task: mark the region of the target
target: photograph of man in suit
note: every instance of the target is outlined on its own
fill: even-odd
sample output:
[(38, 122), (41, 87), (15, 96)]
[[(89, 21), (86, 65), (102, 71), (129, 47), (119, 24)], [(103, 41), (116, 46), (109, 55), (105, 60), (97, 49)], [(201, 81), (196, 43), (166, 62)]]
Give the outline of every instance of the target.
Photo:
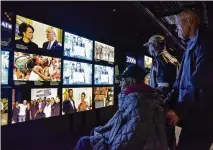
[(66, 99), (63, 103), (63, 112), (66, 114), (71, 114), (77, 111), (76, 106), (75, 108), (75, 103), (73, 99), (73, 89), (69, 89), (68, 92), (68, 99)]
[(62, 51), (62, 47), (61, 43), (59, 43), (56, 39), (56, 32), (53, 27), (48, 27), (46, 31), (46, 36), (48, 41), (43, 43), (43, 49), (50, 51), (56, 52), (60, 52), (61, 49)]

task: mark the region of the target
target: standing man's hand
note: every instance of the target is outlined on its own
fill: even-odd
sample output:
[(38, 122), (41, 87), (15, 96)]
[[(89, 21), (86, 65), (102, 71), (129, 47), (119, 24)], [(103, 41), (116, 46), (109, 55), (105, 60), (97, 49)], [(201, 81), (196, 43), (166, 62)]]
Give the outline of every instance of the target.
[(175, 112), (173, 110), (169, 110), (166, 114), (166, 118), (169, 120), (169, 124), (173, 126), (176, 126), (179, 121), (179, 119)]

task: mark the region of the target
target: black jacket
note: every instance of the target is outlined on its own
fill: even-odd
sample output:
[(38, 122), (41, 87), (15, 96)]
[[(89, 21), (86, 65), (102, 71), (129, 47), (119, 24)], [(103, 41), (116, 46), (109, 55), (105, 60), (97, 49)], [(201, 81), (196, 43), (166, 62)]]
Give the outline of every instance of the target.
[(66, 114), (71, 114), (77, 111), (77, 109), (76, 109), (74, 100), (72, 100), (72, 101), (74, 105), (74, 109), (73, 107), (70, 101), (71, 100), (65, 100), (63, 103), (63, 112)]

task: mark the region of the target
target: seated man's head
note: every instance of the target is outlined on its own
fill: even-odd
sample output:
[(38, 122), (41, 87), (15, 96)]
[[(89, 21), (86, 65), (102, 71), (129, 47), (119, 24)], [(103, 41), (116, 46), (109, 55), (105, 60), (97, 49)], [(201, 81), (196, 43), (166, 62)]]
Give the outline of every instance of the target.
[(156, 56), (163, 51), (166, 47), (165, 38), (163, 36), (159, 35), (153, 35), (146, 44), (143, 45), (148, 47), (148, 52), (149, 50), (150, 55), (155, 57)]
[(140, 67), (136, 65), (132, 65), (128, 67), (127, 67), (121, 75), (116, 76), (116, 78), (120, 80), (121, 93), (122, 92), (123, 92), (129, 87), (135, 85), (135, 84), (144, 82), (144, 77), (146, 76), (146, 72)]

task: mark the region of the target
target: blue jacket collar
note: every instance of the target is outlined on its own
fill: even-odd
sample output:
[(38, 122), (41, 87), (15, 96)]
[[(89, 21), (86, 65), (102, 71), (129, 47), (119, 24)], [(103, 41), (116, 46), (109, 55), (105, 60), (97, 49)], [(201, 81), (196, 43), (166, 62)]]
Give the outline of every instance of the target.
[(194, 38), (187, 42), (187, 51), (189, 51), (193, 50), (193, 49), (197, 43), (198, 41), (199, 33), (199, 29), (197, 29), (196, 33)]

